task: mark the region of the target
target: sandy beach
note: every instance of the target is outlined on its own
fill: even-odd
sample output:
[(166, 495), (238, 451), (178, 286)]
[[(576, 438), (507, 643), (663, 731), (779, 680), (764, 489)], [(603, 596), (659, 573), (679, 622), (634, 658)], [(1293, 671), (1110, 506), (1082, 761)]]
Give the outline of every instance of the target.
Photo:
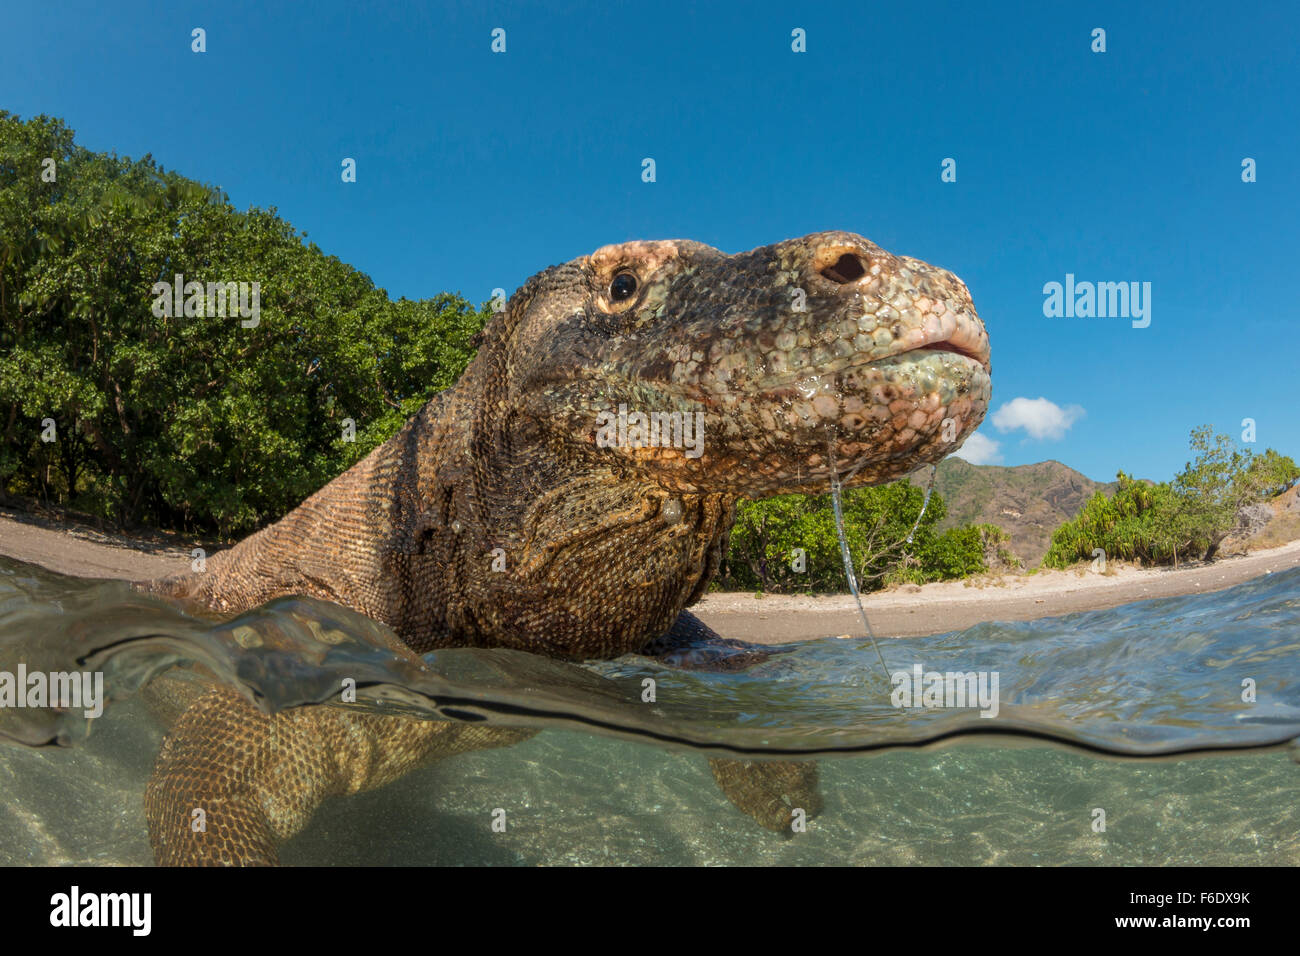
[[(1026, 620), (1115, 606), (1136, 601), (1226, 589), (1258, 576), (1300, 567), (1300, 539), (1271, 549), (1220, 558), (1211, 564), (1189, 563), (1177, 569), (1142, 569), (1112, 562), (1105, 574), (1089, 570), (1050, 571), (901, 587), (864, 596), (864, 604), (875, 632), (881, 637), (909, 637), (961, 629), (989, 620)], [(132, 579), (154, 577), (187, 569), (193, 542), (181, 535), (153, 534), (131, 537), (98, 531), (86, 525), (70, 524), (0, 508), (0, 554), (75, 576)], [(832, 636), (863, 636), (862, 626), (851, 595), (810, 596), (715, 592), (708, 595), (692, 609), (706, 623), (725, 636), (761, 643), (779, 643)]]
[[(979, 580), (930, 583), (877, 592), (864, 596), (863, 603), (877, 636), (905, 637), (947, 632), (992, 620), (1020, 621), (1110, 607), (1142, 600), (1221, 590), (1260, 576), (1300, 566), (1300, 540), (1274, 548), (1173, 569), (1148, 569), (1113, 564), (1106, 575), (1087, 570), (1047, 571)], [(851, 595), (814, 596), (768, 595), (758, 599), (751, 593), (715, 593), (707, 595), (692, 611), (721, 634), (760, 643), (774, 643), (828, 636), (864, 636), (860, 619)]]

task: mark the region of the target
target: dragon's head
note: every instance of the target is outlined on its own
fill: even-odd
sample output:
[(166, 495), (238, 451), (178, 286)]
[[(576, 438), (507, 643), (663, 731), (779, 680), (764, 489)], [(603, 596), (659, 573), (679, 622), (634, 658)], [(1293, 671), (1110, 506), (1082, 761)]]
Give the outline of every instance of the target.
[(822, 232), (731, 255), (691, 240), (638, 241), (612, 245), (537, 275), (522, 287), (485, 335), (499, 347), (492, 400), (565, 446), (565, 453), (616, 462), (669, 490), (759, 497), (794, 491), (825, 491), (832, 447), (838, 472), (856, 485), (888, 481), (954, 452), (982, 421), (990, 398), (989, 342), (965, 284), (946, 270), (888, 252), (852, 232)]

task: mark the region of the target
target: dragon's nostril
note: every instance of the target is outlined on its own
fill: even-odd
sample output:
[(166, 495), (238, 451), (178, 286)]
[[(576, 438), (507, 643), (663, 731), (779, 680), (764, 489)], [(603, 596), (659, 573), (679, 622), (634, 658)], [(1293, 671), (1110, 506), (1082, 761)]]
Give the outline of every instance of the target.
[(865, 275), (867, 271), (866, 266), (859, 257), (850, 253), (845, 253), (839, 257), (835, 263), (820, 270), (820, 274), (830, 280), (842, 284), (853, 282)]

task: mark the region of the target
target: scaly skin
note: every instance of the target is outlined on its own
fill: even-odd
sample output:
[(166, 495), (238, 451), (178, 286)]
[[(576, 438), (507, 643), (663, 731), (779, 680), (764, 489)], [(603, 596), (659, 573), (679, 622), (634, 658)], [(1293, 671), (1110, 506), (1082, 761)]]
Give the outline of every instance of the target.
[[(340, 603), (393, 627), (406, 655), (449, 646), (510, 647), (558, 657), (593, 658), (721, 640), (684, 610), (703, 593), (721, 558), (738, 498), (827, 489), (829, 441), (847, 487), (889, 481), (951, 453), (981, 423), (990, 394), (987, 336), (962, 282), (942, 269), (891, 254), (854, 234), (829, 231), (731, 256), (690, 241), (628, 242), (534, 275), (484, 331), (478, 354), (454, 387), (431, 400), (399, 433), (276, 524), (210, 559), (206, 571), (151, 582), (149, 589), (232, 615), (282, 595), (303, 594)], [(432, 758), (520, 740), (530, 732), (426, 722), (315, 706), (266, 717), (226, 688), (210, 691), (182, 715), (166, 743), (145, 797), (151, 836), (160, 863), (273, 863), (276, 843), (300, 829), (323, 797), (377, 786)], [(732, 801), (770, 829), (788, 827), (791, 808), (820, 806), (812, 765), (714, 761), (714, 776)], [(603, 446), (600, 413), (617, 413), (621, 403), (629, 411), (703, 413), (703, 454), (668, 447)], [(190, 830), (191, 810), (207, 813), (207, 833)]]

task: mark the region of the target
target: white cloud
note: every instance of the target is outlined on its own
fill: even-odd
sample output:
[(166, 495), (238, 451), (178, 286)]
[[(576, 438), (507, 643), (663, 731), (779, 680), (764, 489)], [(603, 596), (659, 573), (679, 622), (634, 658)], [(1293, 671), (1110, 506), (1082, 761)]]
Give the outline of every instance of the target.
[(953, 455), (976, 465), (997, 464), (1002, 461), (1002, 456), (999, 451), (999, 443), (977, 432), (968, 437), (960, 449)]
[(1071, 405), (1063, 408), (1042, 397), (1035, 399), (1017, 397), (999, 408), (992, 416), (992, 422), (999, 431), (1025, 430), (1030, 437), (1037, 439), (1060, 439), (1076, 421), (1084, 417), (1085, 411), (1081, 406)]

